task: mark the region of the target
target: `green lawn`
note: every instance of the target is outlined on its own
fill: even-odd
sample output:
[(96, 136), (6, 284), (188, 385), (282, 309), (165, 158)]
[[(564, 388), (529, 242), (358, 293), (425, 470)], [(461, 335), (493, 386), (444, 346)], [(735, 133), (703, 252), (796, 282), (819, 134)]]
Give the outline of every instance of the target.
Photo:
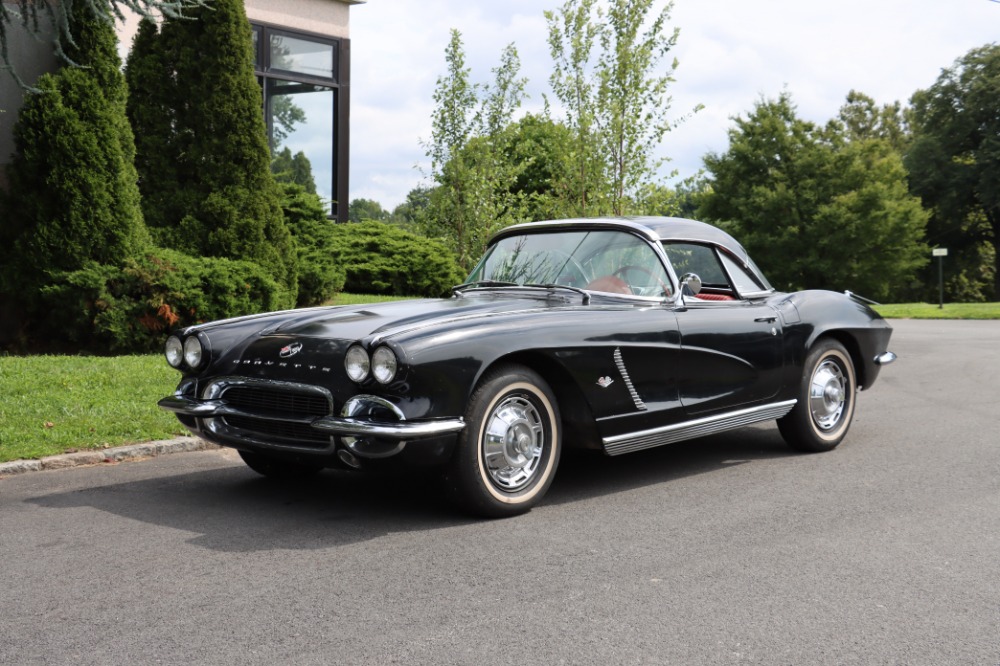
[(887, 318), (918, 319), (1000, 319), (1000, 302), (992, 303), (945, 303), (942, 309), (938, 304), (915, 303), (905, 304), (877, 305), (874, 309)]
[(173, 392), (180, 374), (169, 367), (160, 355), (111, 357), (55, 356), (0, 357), (0, 462), (21, 459), (32, 459), (74, 450), (91, 449), (168, 438), (184, 431), (174, 416), (159, 409), (155, 401)]
[[(161, 355), (109, 357), (63, 356), (0, 356), (0, 462), (21, 459), (32, 459), (75, 450), (90, 449), (169, 438), (184, 432), (174, 416), (159, 409), (155, 402), (173, 391), (180, 375), (166, 364)], [(982, 304), (945, 304), (943, 310), (932, 304), (879, 305), (875, 308), (887, 318), (1000, 319), (1000, 303)], [(390, 297), (342, 294), (331, 302), (337, 306), (396, 300)]]

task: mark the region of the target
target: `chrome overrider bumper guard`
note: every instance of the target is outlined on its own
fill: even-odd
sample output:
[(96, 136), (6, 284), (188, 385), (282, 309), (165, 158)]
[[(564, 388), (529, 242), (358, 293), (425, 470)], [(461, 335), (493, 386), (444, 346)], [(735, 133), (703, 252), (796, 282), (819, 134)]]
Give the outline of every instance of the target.
[[(419, 421), (406, 421), (399, 409), (383, 399), (372, 396), (355, 396), (345, 403), (340, 416), (327, 416), (303, 420), (313, 428), (334, 435), (362, 438), (374, 438), (398, 441), (409, 441), (439, 437), (460, 432), (466, 426), (462, 418)], [(229, 416), (260, 417), (260, 415), (225, 404), (222, 400), (200, 400), (178, 395), (173, 395), (161, 399), (158, 404), (162, 409), (182, 415), (199, 418), (216, 418)], [(390, 410), (399, 421), (379, 421), (356, 418), (370, 407)]]
[(875, 364), (881, 366), (889, 365), (890, 364), (897, 360), (897, 356), (893, 352), (887, 351), (882, 354), (877, 356), (874, 360)]

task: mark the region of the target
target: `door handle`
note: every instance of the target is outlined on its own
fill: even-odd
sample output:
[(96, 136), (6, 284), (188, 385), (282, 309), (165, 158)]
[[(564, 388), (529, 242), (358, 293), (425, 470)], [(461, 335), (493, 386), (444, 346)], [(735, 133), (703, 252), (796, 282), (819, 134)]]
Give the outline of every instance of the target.
[(777, 318), (776, 316), (771, 316), (767, 317), (761, 317), (754, 320), (757, 323), (772, 323), (776, 322)]

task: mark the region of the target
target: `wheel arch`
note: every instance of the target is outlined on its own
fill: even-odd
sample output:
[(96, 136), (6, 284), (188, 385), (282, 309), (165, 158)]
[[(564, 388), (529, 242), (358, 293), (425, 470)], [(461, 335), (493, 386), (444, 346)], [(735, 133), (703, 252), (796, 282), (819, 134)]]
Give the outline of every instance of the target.
[(860, 344), (856, 336), (846, 329), (830, 329), (819, 332), (810, 339), (805, 351), (806, 355), (817, 344), (826, 338), (835, 340), (844, 346), (850, 357), (854, 369), (858, 388), (863, 389), (869, 386), (866, 365)]
[(601, 449), (601, 443), (598, 438), (595, 418), (583, 393), (566, 368), (549, 355), (538, 351), (518, 351), (500, 357), (483, 367), (476, 383), (494, 368), (503, 365), (522, 365), (538, 373), (546, 382), (554, 393), (559, 411), (563, 435), (563, 447)]

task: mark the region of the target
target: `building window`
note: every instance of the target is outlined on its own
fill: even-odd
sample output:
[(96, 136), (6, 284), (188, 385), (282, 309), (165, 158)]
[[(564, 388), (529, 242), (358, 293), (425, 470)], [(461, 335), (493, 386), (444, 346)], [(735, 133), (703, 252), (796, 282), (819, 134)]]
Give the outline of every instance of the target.
[[(311, 188), (322, 198), (330, 216), (342, 221), (347, 219), (347, 170), (348, 166), (347, 139), (347, 101), (344, 97), (349, 75), (346, 59), (346, 40), (303, 34), (272, 26), (253, 24), (255, 68), (263, 92), (263, 107), (272, 154), (277, 168), (284, 169), (290, 164), (289, 157), (295, 164), (295, 180)], [(309, 169), (303, 169), (303, 157), (308, 161)]]

